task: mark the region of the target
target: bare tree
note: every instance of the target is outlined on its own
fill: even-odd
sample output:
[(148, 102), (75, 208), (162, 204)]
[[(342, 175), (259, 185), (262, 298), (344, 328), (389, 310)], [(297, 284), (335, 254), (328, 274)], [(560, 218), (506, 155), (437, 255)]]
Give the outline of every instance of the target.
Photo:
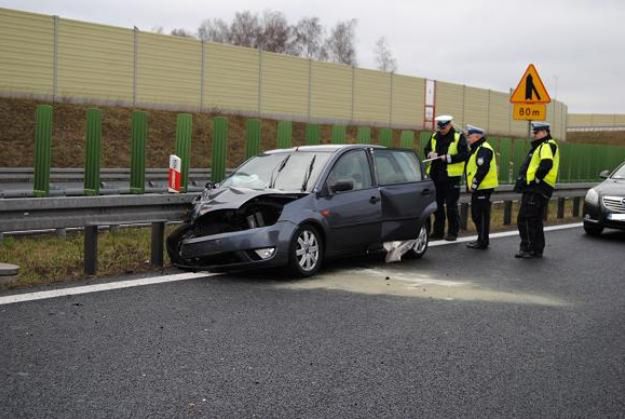
[(378, 69), (385, 72), (395, 72), (397, 69), (397, 61), (393, 57), (387, 41), (385, 37), (381, 37), (376, 41), (374, 51), (376, 64)]
[(181, 28), (175, 28), (169, 33), (173, 36), (183, 37), (188, 38), (195, 38), (195, 36), (189, 31), (185, 29)]
[(263, 17), (261, 23), (261, 29), (258, 41), (258, 46), (264, 50), (279, 53), (286, 53), (288, 49), (289, 43), (293, 30), (289, 25), (283, 13), (275, 11), (268, 10), (263, 13)]
[(324, 45), (327, 51), (328, 59), (333, 62), (355, 66), (357, 63), (355, 45), (355, 28), (357, 24), (357, 19), (352, 19), (347, 21), (337, 23), (335, 27), (331, 31), (329, 36), (326, 40)]
[(207, 19), (203, 21), (198, 29), (198, 36), (200, 40), (207, 41), (225, 43), (230, 42), (230, 29), (227, 23), (221, 19), (213, 18), (215, 19)]
[(258, 41), (261, 30), (257, 14), (253, 14), (249, 11), (245, 11), (243, 12), (237, 12), (233, 21), (230, 27), (230, 42), (235, 45), (254, 48), (258, 47)]
[(293, 38), (289, 48), (289, 53), (313, 59), (323, 59), (327, 58), (323, 43), (323, 28), (318, 17), (307, 17), (300, 20), (293, 28)]

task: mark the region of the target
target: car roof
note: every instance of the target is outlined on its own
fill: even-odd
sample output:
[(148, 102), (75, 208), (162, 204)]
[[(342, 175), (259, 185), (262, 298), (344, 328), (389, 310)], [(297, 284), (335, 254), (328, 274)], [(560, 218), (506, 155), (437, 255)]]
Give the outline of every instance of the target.
[(281, 149), (276, 149), (270, 150), (263, 152), (266, 154), (270, 154), (288, 152), (336, 152), (340, 150), (351, 149), (356, 149), (371, 148), (382, 149), (387, 148), (379, 145), (367, 144), (323, 144), (321, 145), (308, 145), (289, 148)]

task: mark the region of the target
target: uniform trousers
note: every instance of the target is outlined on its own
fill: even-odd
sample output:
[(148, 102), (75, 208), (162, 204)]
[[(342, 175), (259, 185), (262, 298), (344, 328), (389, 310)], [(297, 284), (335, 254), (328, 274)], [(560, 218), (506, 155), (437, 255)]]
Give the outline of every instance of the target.
[(540, 193), (532, 191), (527, 191), (522, 194), (521, 206), (518, 214), (517, 223), (521, 241), (520, 250), (539, 255), (542, 255), (545, 245), (544, 228), (543, 221), (548, 201), (548, 197)]
[(474, 191), (471, 196), (471, 212), (472, 220), (475, 225), (478, 237), (477, 241), (480, 246), (487, 247), (489, 244), (490, 218), (491, 210), (491, 203), (490, 198), (492, 193), (492, 189)]

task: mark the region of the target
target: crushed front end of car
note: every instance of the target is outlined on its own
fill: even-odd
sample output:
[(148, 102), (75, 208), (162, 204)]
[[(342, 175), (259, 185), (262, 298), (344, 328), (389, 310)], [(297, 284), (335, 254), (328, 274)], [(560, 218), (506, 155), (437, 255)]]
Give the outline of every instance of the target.
[(285, 265), (288, 261), (288, 249), (292, 235), (297, 226), (290, 221), (281, 219), (284, 206), (306, 195), (267, 190), (262, 191), (243, 188), (228, 187), (220, 189), (207, 189), (194, 204), (187, 221), (170, 235), (167, 240), (167, 250), (173, 264), (182, 269), (194, 271), (223, 271)]

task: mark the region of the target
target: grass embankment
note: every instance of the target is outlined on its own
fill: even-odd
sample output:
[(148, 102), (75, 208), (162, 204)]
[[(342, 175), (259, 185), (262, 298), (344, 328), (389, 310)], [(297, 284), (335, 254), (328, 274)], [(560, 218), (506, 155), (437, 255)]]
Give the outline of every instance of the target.
[[(6, 237), (0, 244), (0, 262), (16, 264), (20, 266), (20, 272), (17, 281), (10, 285), (0, 286), (6, 288), (27, 287), (58, 282), (80, 281), (86, 278), (83, 272), (84, 241), (82, 232), (68, 232), (67, 237), (63, 239), (53, 234), (32, 236)], [(98, 251), (98, 277), (155, 271), (159, 271), (149, 264), (150, 252), (150, 228), (127, 228), (115, 231), (103, 231), (99, 232)], [(491, 220), (491, 231), (516, 230), (516, 216), (518, 212), (518, 203), (513, 204), (512, 215), (512, 225), (503, 226), (503, 204), (493, 204)], [(557, 219), (557, 207), (553, 201), (549, 207), (548, 225), (580, 221), (580, 217), (573, 217), (571, 201), (567, 201), (565, 208), (565, 218)], [(475, 228), (469, 217), (468, 230), (461, 233), (465, 235), (475, 234)], [(173, 230), (176, 226), (167, 226), (166, 235)], [(165, 254), (165, 268), (170, 266), (169, 260)]]

